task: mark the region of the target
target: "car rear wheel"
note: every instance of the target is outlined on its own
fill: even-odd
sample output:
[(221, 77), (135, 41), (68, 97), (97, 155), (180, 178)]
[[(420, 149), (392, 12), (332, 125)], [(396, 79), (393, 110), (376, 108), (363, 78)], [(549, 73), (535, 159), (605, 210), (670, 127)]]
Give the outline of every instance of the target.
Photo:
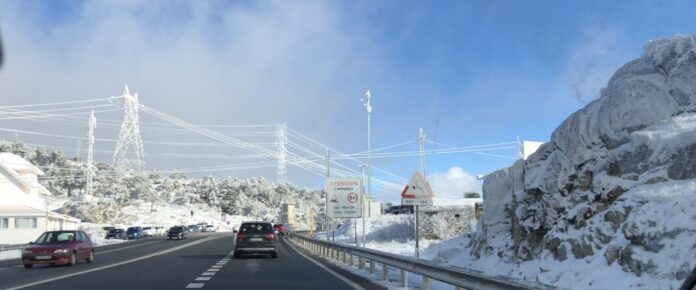
[(87, 263), (92, 263), (94, 260), (94, 251), (90, 251), (88, 258), (86, 260)]
[(271, 258), (276, 259), (277, 257), (277, 253), (272, 253), (271, 256)]
[(234, 259), (238, 259), (241, 258), (241, 254), (236, 251), (235, 251), (233, 255)]
[(76, 265), (77, 261), (76, 254), (73, 252), (70, 257), (70, 259), (68, 263), (69, 266), (73, 266)]
[(27, 269), (31, 269), (33, 266), (33, 264), (24, 264), (24, 268)]

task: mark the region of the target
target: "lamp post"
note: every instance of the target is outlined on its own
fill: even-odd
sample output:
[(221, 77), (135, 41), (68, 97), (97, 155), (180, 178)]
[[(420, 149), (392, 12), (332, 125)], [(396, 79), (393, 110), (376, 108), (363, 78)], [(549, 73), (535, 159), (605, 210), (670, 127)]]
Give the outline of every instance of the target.
[[(365, 94), (365, 98), (362, 100), (367, 112), (367, 139), (368, 151), (367, 174), (367, 192), (368, 208), (368, 212), (370, 209), (371, 183), (371, 114), (372, 110), (371, 101), (371, 94), (368, 89)], [(363, 204), (363, 218), (362, 216), (363, 230), (362, 244), (365, 248), (365, 233), (364, 235), (365, 227), (365, 221), (364, 202)], [(365, 200), (365, 198), (362, 199)]]

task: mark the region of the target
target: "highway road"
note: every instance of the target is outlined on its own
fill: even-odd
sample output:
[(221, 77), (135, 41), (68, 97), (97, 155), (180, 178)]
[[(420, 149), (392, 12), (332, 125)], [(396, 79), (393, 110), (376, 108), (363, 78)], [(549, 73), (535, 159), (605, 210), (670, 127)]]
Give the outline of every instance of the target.
[(91, 264), (82, 262), (75, 266), (36, 266), (32, 269), (24, 269), (19, 260), (0, 261), (0, 289), (69, 289), (73, 290), (92, 289), (290, 289), (384, 289), (364, 279), (342, 270), (332, 265), (323, 263), (318, 259), (307, 259), (308, 254), (297, 247), (292, 247), (284, 240), (279, 241), (278, 258), (262, 257), (246, 257), (239, 259), (232, 258), (233, 248), (233, 235), (228, 233), (196, 233), (181, 241), (168, 241), (163, 238), (149, 239), (107, 246), (97, 248), (95, 262)]

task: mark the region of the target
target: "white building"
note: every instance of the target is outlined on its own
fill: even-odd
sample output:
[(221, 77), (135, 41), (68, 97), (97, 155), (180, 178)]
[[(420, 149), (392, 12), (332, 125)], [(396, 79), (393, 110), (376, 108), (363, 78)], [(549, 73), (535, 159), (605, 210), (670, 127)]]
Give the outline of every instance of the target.
[(21, 157), (11, 153), (0, 153), (0, 244), (12, 244), (27, 243), (36, 239), (42, 233), (49, 230), (74, 229), (78, 228), (80, 220), (75, 218), (49, 211), (45, 196), (50, 195), (49, 191), (38, 183), (38, 176), (45, 174), (40, 169)]

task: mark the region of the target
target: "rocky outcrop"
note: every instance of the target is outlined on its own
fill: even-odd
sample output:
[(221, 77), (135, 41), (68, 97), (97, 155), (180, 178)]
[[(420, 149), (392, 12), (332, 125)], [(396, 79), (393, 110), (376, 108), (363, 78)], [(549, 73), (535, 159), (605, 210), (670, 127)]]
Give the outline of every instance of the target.
[[(696, 215), (685, 209), (696, 204), (696, 182), (696, 92), (696, 36), (677, 36), (649, 42), (642, 57), (626, 64), (613, 75), (600, 97), (569, 117), (553, 132), (551, 140), (526, 160), (516, 162), (513, 166), (487, 175), (483, 189), (485, 197), (482, 221), (472, 249), (475, 256), (495, 254), (511, 262), (537, 259), (546, 253), (558, 260), (577, 259), (600, 256), (610, 265), (617, 262), (623, 269), (636, 275), (655, 274), (666, 251), (685, 251), (694, 257), (696, 246), (696, 239), (687, 240), (696, 232)], [(658, 271), (676, 279), (684, 270), (689, 271), (696, 263), (685, 260)]]

